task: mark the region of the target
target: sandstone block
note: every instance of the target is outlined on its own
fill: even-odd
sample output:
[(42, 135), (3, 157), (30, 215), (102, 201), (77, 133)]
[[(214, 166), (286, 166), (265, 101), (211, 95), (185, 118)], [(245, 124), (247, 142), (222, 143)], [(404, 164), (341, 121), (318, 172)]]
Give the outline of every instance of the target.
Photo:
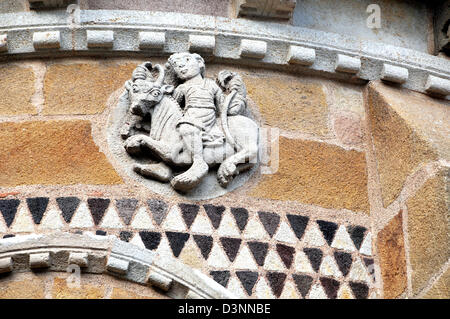
[(0, 169), (2, 173), (0, 177), (0, 185), (7, 187), (20, 185), (43, 184), (47, 185), (56, 184), (114, 184), (121, 183), (121, 179), (106, 159), (105, 155), (98, 150), (91, 137), (91, 124), (87, 121), (34, 121), (30, 122), (13, 123), (5, 122), (0, 124)]
[(105, 289), (102, 283), (96, 286), (85, 284), (81, 284), (80, 287), (68, 287), (66, 279), (62, 278), (55, 278), (53, 282), (52, 291), (52, 295), (53, 299), (99, 299), (103, 298)]
[(450, 169), (442, 171), (435, 177), (427, 181), (417, 193), (407, 201), (408, 217), (408, 234), (410, 249), (410, 261), (412, 269), (412, 287), (415, 294), (425, 287), (427, 283), (434, 274), (438, 272), (450, 257)]
[(380, 82), (372, 82), (368, 88), (368, 112), (371, 132), (382, 190), (383, 203), (385, 208), (396, 199), (403, 187), (406, 177), (413, 173), (420, 164), (434, 161), (439, 158), (450, 159), (450, 146), (448, 136), (450, 136), (450, 110), (448, 102), (437, 100), (422, 94), (390, 87)]
[(386, 225), (384, 229), (379, 232), (377, 238), (377, 249), (380, 261), (381, 274), (383, 282), (384, 294), (384, 298), (390, 299), (399, 297), (405, 290), (407, 285), (406, 262), (402, 221), (403, 219), (402, 212), (400, 212)]
[[(4, 115), (37, 114), (37, 110), (31, 103), (31, 99), (35, 91), (34, 85), (35, 77), (32, 68), (25, 68), (14, 66), (4, 66), (0, 68), (0, 115)], [(0, 48), (1, 46), (1, 38), (0, 40)]]
[(318, 142), (298, 140), (280, 137), (279, 150), (279, 169), (275, 174), (265, 175), (257, 186), (250, 191), (250, 196), (280, 200), (292, 200), (308, 204), (312, 204), (328, 208), (343, 208), (355, 211), (369, 213), (369, 207), (367, 191), (367, 172), (364, 152), (348, 151), (336, 146)]
[(121, 65), (105, 63), (95, 63), (87, 64), (72, 64), (68, 65), (58, 64), (53, 64), (48, 67), (44, 82), (44, 89), (45, 103), (43, 111), (44, 115), (65, 114), (92, 114), (101, 113), (105, 108), (109, 96), (116, 90), (123, 86), (126, 80), (130, 78), (136, 64), (130, 63)]
[(312, 83), (293, 77), (253, 77), (245, 76), (244, 81), (250, 97), (258, 106), (260, 110), (262, 118), (267, 125), (282, 129), (320, 135), (322, 136), (328, 133), (327, 121), (328, 115), (328, 105), (325, 93), (321, 84)]
[(43, 299), (45, 296), (45, 286), (43, 280), (36, 278), (29, 280), (24, 280), (7, 282), (0, 285), (0, 299)]
[(450, 299), (450, 267), (434, 284), (430, 289), (423, 297), (423, 298), (432, 299)]

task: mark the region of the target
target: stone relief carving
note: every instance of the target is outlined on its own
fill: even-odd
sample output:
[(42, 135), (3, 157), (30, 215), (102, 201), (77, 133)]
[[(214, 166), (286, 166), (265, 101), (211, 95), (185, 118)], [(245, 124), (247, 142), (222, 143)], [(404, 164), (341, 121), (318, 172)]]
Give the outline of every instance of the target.
[(226, 188), (237, 174), (252, 168), (257, 162), (258, 150), (258, 126), (247, 114), (247, 103), (245, 83), (237, 73), (226, 70), (219, 72), (216, 80), (205, 77), (205, 62), (199, 54), (184, 52), (171, 55), (164, 67), (158, 64), (153, 66), (151, 62), (146, 62), (138, 66), (132, 74), (132, 79), (126, 82), (126, 97), (128, 110), (120, 128), (120, 135), (123, 140), (123, 146), (130, 157), (134, 159), (148, 158), (148, 163), (136, 162), (133, 166), (133, 170), (143, 177), (165, 183), (169, 183), (177, 192), (186, 193), (197, 187), (208, 172), (217, 168), (216, 178), (222, 188)]

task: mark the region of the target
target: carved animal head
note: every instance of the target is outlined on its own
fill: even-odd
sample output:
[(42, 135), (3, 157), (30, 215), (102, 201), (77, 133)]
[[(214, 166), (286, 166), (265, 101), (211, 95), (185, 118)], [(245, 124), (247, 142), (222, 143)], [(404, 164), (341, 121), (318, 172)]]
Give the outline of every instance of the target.
[(174, 87), (172, 86), (163, 84), (164, 76), (164, 69), (159, 65), (155, 65), (154, 69), (158, 70), (158, 75), (155, 80), (151, 72), (153, 69), (151, 62), (145, 62), (136, 68), (133, 73), (132, 80), (127, 81), (125, 85), (126, 89), (127, 89), (130, 101), (130, 107), (131, 113), (141, 116), (145, 116), (149, 114), (152, 107), (153, 107), (161, 101), (165, 94), (172, 94)]

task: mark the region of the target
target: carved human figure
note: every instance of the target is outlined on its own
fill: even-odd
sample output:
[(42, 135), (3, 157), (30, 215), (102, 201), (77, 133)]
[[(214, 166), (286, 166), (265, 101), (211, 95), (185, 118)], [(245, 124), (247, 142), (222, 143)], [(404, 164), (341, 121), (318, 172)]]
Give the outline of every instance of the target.
[(185, 189), (189, 189), (197, 185), (210, 169), (203, 156), (203, 144), (208, 142), (219, 145), (223, 143), (224, 136), (216, 124), (216, 115), (220, 110), (220, 106), (223, 101), (224, 97), (222, 90), (213, 80), (205, 77), (205, 66), (203, 58), (199, 54), (183, 53), (176, 53), (169, 57), (166, 67), (168, 70), (172, 71), (177, 81), (181, 82), (174, 91), (173, 96), (184, 110), (184, 114), (177, 124), (177, 128), (180, 133), (187, 151), (191, 154), (192, 164), (188, 170), (172, 179), (171, 183), (176, 188)]
[(217, 180), (222, 187), (226, 188), (236, 175), (254, 166), (257, 161), (258, 149), (258, 125), (245, 115), (246, 101), (246, 89), (241, 77), (234, 72), (222, 71), (218, 74), (217, 83), (211, 79), (205, 78), (205, 62), (198, 54), (184, 53), (176, 53), (169, 58), (165, 68), (158, 64), (153, 66), (151, 62), (145, 62), (137, 67), (133, 74), (132, 79), (126, 82), (123, 98), (128, 111), (123, 120), (120, 134), (124, 140), (124, 147), (131, 157), (151, 158), (151, 163), (135, 163), (132, 168), (139, 175), (165, 183), (169, 181), (175, 190), (186, 193), (195, 188), (212, 167), (217, 167)]

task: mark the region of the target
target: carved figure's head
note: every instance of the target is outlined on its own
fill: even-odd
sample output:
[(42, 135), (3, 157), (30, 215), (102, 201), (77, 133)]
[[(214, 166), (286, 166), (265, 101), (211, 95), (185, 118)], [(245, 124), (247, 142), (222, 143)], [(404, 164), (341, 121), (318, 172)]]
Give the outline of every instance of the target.
[(170, 94), (174, 90), (173, 86), (163, 84), (164, 74), (163, 68), (159, 65), (155, 65), (154, 69), (155, 69), (159, 72), (155, 80), (151, 72), (153, 69), (151, 62), (145, 62), (136, 68), (133, 73), (132, 80), (127, 81), (125, 85), (128, 92), (131, 105), (130, 109), (133, 114), (141, 116), (145, 116), (149, 114), (152, 107), (159, 103), (161, 101), (165, 94)]
[(183, 82), (196, 76), (200, 74), (203, 78), (205, 71), (205, 63), (202, 57), (195, 53), (181, 52), (183, 53), (176, 53), (171, 55), (168, 60), (166, 64), (166, 70), (168, 71), (169, 75), (173, 77), (172, 81), (179, 82)]

